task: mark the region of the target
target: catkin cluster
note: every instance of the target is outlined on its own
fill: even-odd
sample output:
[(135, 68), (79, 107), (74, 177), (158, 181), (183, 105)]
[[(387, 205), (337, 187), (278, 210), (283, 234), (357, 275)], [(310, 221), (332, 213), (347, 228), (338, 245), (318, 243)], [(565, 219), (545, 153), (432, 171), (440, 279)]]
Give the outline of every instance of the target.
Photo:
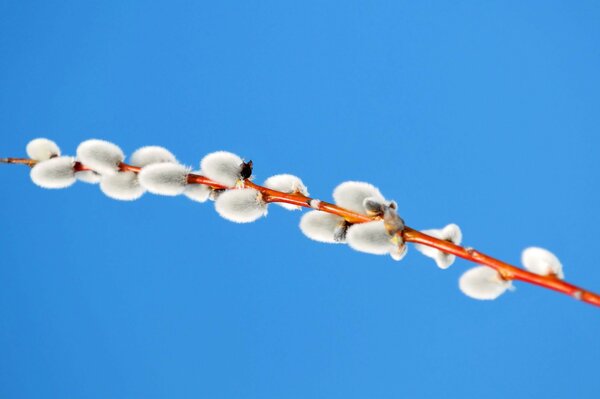
[[(30, 158), (36, 162), (29, 173), (33, 182), (43, 188), (56, 189), (69, 187), (78, 180), (92, 184), (98, 184), (102, 192), (112, 199), (127, 201), (137, 200), (147, 192), (160, 195), (173, 196), (183, 195), (200, 203), (212, 200), (219, 215), (232, 222), (249, 223), (267, 215), (269, 203), (273, 202), (289, 210), (300, 210), (300, 206), (283, 202), (267, 201), (257, 185), (247, 186), (252, 179), (252, 162), (247, 162), (233, 153), (221, 151), (211, 153), (203, 157), (197, 170), (180, 164), (172, 153), (163, 147), (155, 146), (142, 147), (131, 154), (127, 164), (135, 168), (124, 169), (125, 153), (113, 143), (95, 139), (84, 141), (78, 146), (75, 157), (62, 155), (58, 146), (51, 140), (39, 138), (28, 143), (26, 150)], [(379, 255), (388, 255), (395, 260), (402, 260), (407, 252), (407, 244), (402, 239), (403, 220), (397, 214), (397, 203), (384, 197), (378, 189), (369, 183), (352, 181), (342, 183), (333, 190), (333, 200), (337, 206), (362, 215), (368, 216), (373, 220), (362, 223), (350, 223), (344, 217), (320, 210), (320, 200), (310, 199), (307, 187), (299, 177), (288, 174), (278, 174), (265, 180), (262, 187), (281, 193), (297, 195), (306, 198), (306, 207), (314, 208), (301, 216), (300, 229), (309, 238), (322, 243), (345, 244), (358, 251)], [(512, 281), (504, 279), (496, 270), (483, 266), (478, 266), (465, 272), (459, 279), (459, 288), (470, 297), (483, 300), (495, 299), (512, 287)], [(542, 248), (530, 247), (523, 252), (522, 261), (526, 269), (534, 273), (564, 279), (562, 265), (555, 255)], [(414, 244), (418, 252), (433, 259), (440, 269), (448, 269), (455, 260), (455, 256), (424, 244)], [(456, 224), (450, 224), (440, 229), (423, 230), (425, 234), (460, 246), (463, 233)], [(219, 185), (199, 184), (189, 176), (204, 176)]]

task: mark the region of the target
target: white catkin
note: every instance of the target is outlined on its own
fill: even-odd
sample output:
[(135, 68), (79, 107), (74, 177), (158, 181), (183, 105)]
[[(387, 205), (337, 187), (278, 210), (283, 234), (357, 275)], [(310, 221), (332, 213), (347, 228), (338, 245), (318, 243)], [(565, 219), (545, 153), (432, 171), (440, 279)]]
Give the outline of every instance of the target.
[(366, 214), (363, 202), (367, 198), (372, 197), (384, 203), (385, 199), (378, 189), (374, 186), (368, 183), (364, 182), (349, 181), (340, 184), (334, 189), (333, 196), (335, 203), (340, 206), (349, 210), (363, 214)]
[(187, 185), (183, 194), (190, 199), (197, 202), (201, 203), (205, 202), (209, 199), (211, 191), (210, 187), (200, 184), (191, 184)]
[(448, 254), (441, 251), (438, 251), (438, 255), (434, 257), (434, 261), (435, 261), (437, 266), (441, 269), (446, 269), (450, 267), (455, 261), (456, 260), (456, 256), (452, 254)]
[(44, 138), (36, 138), (28, 143), (26, 147), (26, 152), (29, 158), (33, 159), (37, 161), (44, 161), (54, 157), (60, 156), (61, 154), (60, 148), (58, 146), (54, 141)]
[(30, 170), (30, 177), (34, 183), (41, 187), (49, 189), (59, 189), (68, 187), (76, 182), (74, 167), (75, 159), (72, 157), (62, 156), (64, 157), (56, 157), (38, 163)]
[[(305, 196), (309, 195), (307, 188), (299, 177), (289, 174), (279, 174), (269, 177), (263, 184), (264, 186), (270, 189), (290, 194), (299, 193)], [(276, 204), (289, 210), (298, 210), (302, 208), (300, 206), (278, 202)]]
[[(448, 241), (458, 246), (462, 241), (462, 232), (458, 225), (454, 224), (449, 224), (441, 229), (434, 229), (424, 230), (421, 232), (444, 241)], [(424, 255), (433, 259), (439, 268), (446, 269), (454, 263), (456, 256), (422, 244), (415, 244), (415, 248)]]
[(484, 266), (477, 266), (465, 272), (459, 279), (459, 288), (464, 294), (474, 299), (483, 300), (493, 300), (497, 298), (512, 286), (511, 282), (503, 280), (497, 271), (491, 268)]
[(170, 196), (175, 196), (184, 193), (187, 183), (187, 177), (190, 172), (189, 168), (179, 164), (171, 163), (157, 163), (148, 165), (141, 169), (138, 176), (140, 184), (148, 191), (155, 194)]
[[(209, 198), (212, 190), (209, 186), (202, 184), (188, 184), (185, 188), (184, 195), (190, 199), (194, 201), (202, 203), (207, 201)], [(198, 175), (203, 175), (202, 171), (194, 171), (191, 173)]]
[(215, 208), (219, 215), (230, 221), (238, 223), (249, 223), (254, 221), (267, 214), (267, 204), (263, 201), (261, 193), (255, 189), (247, 188), (245, 189), (230, 189), (220, 194), (215, 201)]
[(83, 171), (79, 171), (75, 172), (75, 177), (80, 181), (90, 184), (97, 184), (99, 183), (101, 179), (101, 175), (93, 171), (89, 170), (85, 170)]
[(382, 220), (355, 224), (349, 227), (347, 232), (346, 239), (350, 247), (358, 251), (378, 255), (384, 255), (388, 254), (393, 250), (395, 245), (392, 241), (392, 238), (387, 232), (383, 221)]
[(522, 263), (526, 269), (533, 273), (546, 276), (551, 274), (556, 275), (559, 279), (564, 279), (564, 274), (562, 265), (559, 259), (551, 252), (543, 248), (537, 247), (529, 247), (524, 250), (522, 254)]
[(401, 247), (396, 246), (391, 252), (390, 250), (390, 255), (394, 260), (399, 261), (403, 259), (406, 256), (408, 248), (406, 245), (399, 246)]
[(144, 193), (145, 189), (139, 185), (137, 174), (130, 171), (124, 171), (113, 175), (103, 176), (100, 182), (100, 188), (103, 193), (109, 197), (117, 200), (128, 201), (132, 201), (141, 197)]
[(335, 240), (335, 234), (337, 227), (344, 223), (344, 219), (339, 216), (315, 210), (316, 211), (309, 211), (302, 216), (300, 223), (300, 230), (309, 238), (319, 242), (336, 244), (341, 242)]
[(205, 176), (217, 182), (233, 188), (241, 177), (241, 173), (243, 161), (240, 157), (232, 153), (224, 151), (218, 151), (206, 155), (201, 161), (200, 168), (204, 173)]
[(106, 175), (115, 174), (119, 169), (119, 165), (125, 158), (123, 151), (119, 147), (112, 143), (102, 140), (93, 139), (82, 142), (77, 149), (77, 158), (87, 167), (101, 174)]
[(161, 163), (166, 162), (177, 163), (176, 157), (168, 150), (166, 148), (158, 146), (145, 146), (135, 151), (129, 158), (129, 163), (136, 166), (143, 167), (155, 163)]

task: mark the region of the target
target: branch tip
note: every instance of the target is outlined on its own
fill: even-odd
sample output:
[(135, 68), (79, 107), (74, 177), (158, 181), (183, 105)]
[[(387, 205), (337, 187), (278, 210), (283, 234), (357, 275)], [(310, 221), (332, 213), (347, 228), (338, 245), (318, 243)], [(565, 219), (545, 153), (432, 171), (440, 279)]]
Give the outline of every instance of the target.
[(10, 157), (6, 158), (0, 158), (0, 163), (11, 164), (23, 164), (32, 167), (39, 161), (35, 161), (37, 160), (26, 158), (15, 158)]

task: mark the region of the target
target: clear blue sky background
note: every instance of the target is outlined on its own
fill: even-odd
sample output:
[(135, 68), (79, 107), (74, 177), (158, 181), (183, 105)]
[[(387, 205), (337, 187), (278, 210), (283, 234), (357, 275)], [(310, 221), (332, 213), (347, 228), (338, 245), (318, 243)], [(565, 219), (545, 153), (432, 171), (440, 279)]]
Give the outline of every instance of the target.
[[(47, 2), (13, 1), (0, 4), (0, 101), (1, 155), (22, 156), (27, 141), (40, 135), (54, 138), (68, 154), (87, 138), (114, 140), (128, 153), (143, 145), (162, 144), (191, 166), (208, 152), (227, 149), (254, 161), (257, 181), (282, 171), (302, 176), (312, 194), (327, 200), (336, 184), (349, 179), (370, 181), (398, 203), (401, 214), (412, 228), (432, 228), (456, 221), (463, 229), (466, 243), (511, 262), (519, 262), (521, 249), (532, 244), (549, 248), (562, 259), (568, 280), (600, 291), (598, 252), (600, 139), (600, 5), (595, 1), (483, 2), (173, 2)], [(31, 184), (26, 167), (1, 167), (0, 396), (6, 398), (599, 398), (600, 310), (546, 290), (523, 285), (492, 303), (472, 301), (459, 292), (456, 281), (469, 264), (461, 260), (444, 272), (413, 250), (401, 263), (335, 246), (315, 243), (302, 236), (297, 226), (301, 214), (272, 207), (267, 218), (251, 225), (235, 225), (218, 217), (211, 203), (200, 205), (183, 198), (147, 196), (132, 204), (110, 200), (96, 188), (82, 183), (63, 191), (43, 190)]]

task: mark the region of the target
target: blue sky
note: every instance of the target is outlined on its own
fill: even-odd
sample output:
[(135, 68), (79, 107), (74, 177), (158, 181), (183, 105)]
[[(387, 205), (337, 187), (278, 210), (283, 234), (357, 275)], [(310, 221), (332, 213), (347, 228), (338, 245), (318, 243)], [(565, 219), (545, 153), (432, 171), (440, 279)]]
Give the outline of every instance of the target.
[[(129, 154), (142, 145), (164, 145), (192, 167), (208, 152), (225, 149), (254, 161), (256, 181), (284, 172), (300, 175), (315, 198), (330, 199), (332, 189), (344, 180), (368, 180), (398, 202), (401, 215), (414, 228), (439, 227), (453, 221), (462, 227), (466, 244), (511, 262), (519, 262), (521, 249), (533, 244), (551, 249), (562, 260), (568, 280), (599, 292), (600, 272), (596, 255), (599, 200), (600, 7), (597, 2), (299, 2), (45, 2), (13, 1), (0, 4), (0, 89), (1, 156), (22, 156), (28, 140), (42, 135), (56, 140), (66, 153), (74, 153), (79, 142), (92, 137), (115, 141)], [(147, 195), (132, 204), (110, 200), (95, 187), (81, 183), (67, 190), (43, 190), (31, 184), (26, 167), (0, 167), (3, 184), (0, 283), (0, 396), (4, 398), (433, 398), (446, 397), (469, 398), (597, 398), (600, 387), (598, 376), (600, 310), (526, 284), (490, 303), (469, 300), (458, 291), (457, 279), (470, 266), (462, 260), (443, 272), (412, 249), (402, 263), (336, 246), (315, 243), (302, 236), (297, 226), (301, 214), (272, 207), (267, 218), (249, 225), (236, 225), (219, 218), (210, 203)]]

